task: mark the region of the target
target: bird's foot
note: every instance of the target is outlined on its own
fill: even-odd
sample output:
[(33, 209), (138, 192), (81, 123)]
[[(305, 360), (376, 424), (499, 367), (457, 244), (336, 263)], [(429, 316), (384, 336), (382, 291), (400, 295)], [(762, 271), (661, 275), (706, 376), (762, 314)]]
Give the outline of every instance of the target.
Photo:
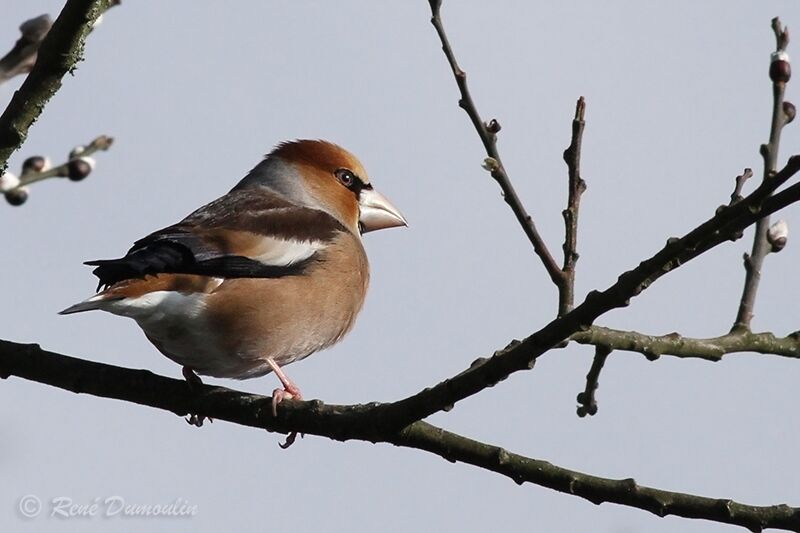
[[(182, 369), (182, 373), (191, 391), (197, 391), (203, 384), (201, 378), (190, 368), (185, 365)], [(187, 423), (196, 427), (202, 427), (205, 419), (207, 419), (210, 423), (214, 423), (212, 418), (196, 414), (191, 414), (185, 418)]]
[[(299, 401), (303, 399), (299, 387), (292, 381), (286, 375), (272, 358), (268, 358), (267, 362), (280, 381), (284, 389), (274, 389), (272, 396), (272, 408), (273, 416), (277, 418), (277, 408), (278, 404), (287, 399)], [(294, 443), (298, 434), (297, 432), (292, 432), (287, 435), (285, 442), (279, 445), (282, 449), (286, 449)]]
[(286, 399), (298, 400), (298, 401), (302, 400), (302, 395), (298, 386), (285, 374), (277, 363), (271, 358), (267, 358), (267, 363), (278, 378), (283, 386), (283, 389), (274, 389), (272, 397), (272, 408), (273, 416), (277, 417), (277, 405), (282, 401)]
[[(283, 389), (274, 389), (272, 396), (272, 406), (273, 416), (277, 417), (277, 405), (282, 401), (286, 399), (295, 400), (302, 400), (302, 396), (300, 390), (293, 383), (289, 382), (289, 386), (287, 386)], [(299, 432), (290, 432), (283, 443), (278, 445), (283, 449), (286, 449), (294, 443)]]
[(290, 386), (285, 386), (284, 389), (275, 389), (272, 394), (272, 408), (273, 416), (277, 418), (277, 406), (284, 400), (296, 400), (300, 401), (303, 399), (300, 390), (293, 384)]

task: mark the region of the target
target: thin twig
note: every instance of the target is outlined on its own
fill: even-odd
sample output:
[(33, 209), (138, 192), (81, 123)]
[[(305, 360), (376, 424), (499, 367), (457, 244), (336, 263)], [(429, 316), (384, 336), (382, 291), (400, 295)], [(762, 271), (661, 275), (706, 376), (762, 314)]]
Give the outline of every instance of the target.
[(461, 95), (459, 105), (468, 115), (483, 144), (488, 157), (484, 165), (501, 188), (505, 202), (509, 205), (548, 273), (554, 284), (558, 286), (564, 275), (537, 230), (532, 218), (527, 212), (515, 190), (502, 163), (497, 147), (497, 132), (500, 128), (498, 122), (494, 119), (487, 124), (482, 119), (474, 103), (467, 85), (466, 74), (459, 66), (445, 32), (440, 15), (441, 0), (429, 0), (432, 13), (431, 21), (440, 39), (442, 47), (453, 74)]
[(30, 72), (36, 61), (39, 46), (53, 24), (49, 15), (44, 14), (21, 23), (20, 29), (21, 36), (10, 51), (0, 59), (0, 84), (18, 75)]
[(570, 144), (562, 155), (568, 167), (568, 198), (567, 207), (562, 213), (565, 224), (565, 240), (563, 246), (564, 260), (562, 269), (563, 275), (558, 283), (559, 297), (559, 316), (566, 314), (573, 308), (574, 301), (575, 266), (579, 257), (577, 246), (578, 220), (581, 196), (586, 189), (586, 184), (580, 174), (580, 165), (582, 138), (585, 125), (585, 114), (586, 104), (582, 96), (577, 100), (575, 114), (572, 123), (572, 134)]
[(15, 93), (0, 119), (0, 174), (6, 169), (9, 157), (24, 141), (30, 127), (42, 112), (46, 104), (61, 86), (63, 76), (74, 68), (82, 58), (84, 41), (97, 18), (109, 7), (117, 4), (119, 0), (68, 0), (58, 17), (39, 48), (37, 61), (21, 86)]
[(593, 476), (513, 453), (499, 447), (473, 440), (421, 421), (399, 428), (382, 419), (381, 404), (342, 406), (326, 405), (317, 400), (305, 402), (287, 401), (281, 404), (277, 418), (272, 415), (271, 398), (208, 385), (190, 386), (185, 382), (156, 375), (148, 371), (128, 369), (74, 358), (42, 350), (37, 346), (0, 341), (0, 377), (17, 376), (74, 392), (127, 401), (172, 412), (182, 416), (198, 414), (242, 425), (284, 433), (297, 432), (340, 440), (356, 439), (371, 442), (382, 442), (429, 452), (452, 462), (459, 461), (506, 476), (520, 484), (527, 482), (586, 499), (596, 504), (608, 502), (645, 510), (660, 516), (673, 515), (733, 524), (758, 532), (766, 527), (800, 532), (800, 509), (786, 505), (752, 506), (725, 499), (717, 499), (641, 486), (633, 479), (610, 479)]
[[(777, 163), (781, 133), (784, 125), (788, 123), (787, 116), (784, 110), (784, 96), (787, 79), (773, 75), (773, 68), (777, 61), (784, 61), (781, 56), (789, 42), (788, 31), (782, 29), (780, 21), (777, 17), (772, 20), (772, 26), (776, 39), (776, 51), (772, 58), (770, 73), (773, 83), (773, 107), (769, 139), (769, 143), (762, 145), (760, 151), (764, 161), (764, 168), (762, 181), (769, 181), (777, 170)], [(761, 275), (764, 259), (772, 247), (767, 240), (767, 234), (770, 223), (769, 217), (764, 217), (756, 224), (752, 249), (750, 254), (744, 254), (745, 282), (737, 314), (732, 331), (749, 331), (754, 312), (754, 307)], [(788, 67), (788, 56), (786, 62)]]
[(67, 178), (71, 181), (77, 182), (85, 179), (93, 171), (95, 164), (94, 158), (89, 157), (96, 152), (108, 150), (113, 142), (113, 138), (103, 135), (96, 138), (85, 146), (76, 146), (69, 154), (67, 161), (52, 168), (49, 158), (37, 155), (27, 158), (22, 164), (22, 170), (19, 178), (12, 172), (7, 171), (0, 174), (0, 192), (4, 195), (7, 202), (15, 206), (23, 205), (29, 197), (29, 185), (41, 181), (51, 178)]
[(731, 195), (731, 205), (741, 200), (742, 198), (742, 193), (745, 182), (753, 176), (752, 168), (745, 168), (742, 173), (736, 177), (735, 182), (735, 187), (733, 192)]
[(595, 395), (596, 391), (599, 386), (599, 377), (605, 363), (612, 350), (605, 346), (598, 344), (595, 348), (595, 354), (590, 369), (587, 374), (586, 379), (585, 390), (577, 395), (577, 401), (579, 405), (577, 408), (577, 413), (579, 417), (592, 416), (596, 414), (598, 409)]
[[(69, 167), (70, 161), (65, 162), (41, 172), (32, 171), (27, 171), (21, 174), (19, 187), (23, 187), (49, 178), (60, 177), (67, 177), (69, 174)], [(113, 143), (114, 139), (105, 135), (101, 135), (91, 141), (88, 145), (84, 146), (75, 154), (70, 154), (76, 157), (87, 157), (99, 151), (107, 151)], [(68, 159), (73, 159), (73, 156)]]

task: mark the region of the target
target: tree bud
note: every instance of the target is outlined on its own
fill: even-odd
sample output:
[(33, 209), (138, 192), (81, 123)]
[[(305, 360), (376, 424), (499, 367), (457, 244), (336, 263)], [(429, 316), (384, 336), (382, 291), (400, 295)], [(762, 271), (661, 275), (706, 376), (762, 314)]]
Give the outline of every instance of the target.
[(795, 105), (788, 101), (783, 101), (783, 110), (785, 117), (785, 124), (791, 123), (794, 119), (796, 115), (796, 109)]
[(25, 203), (28, 198), (28, 191), (27, 187), (18, 187), (5, 193), (5, 198), (8, 203), (14, 206), (19, 206)]
[(784, 83), (789, 81), (791, 76), (791, 68), (789, 56), (785, 51), (781, 50), (773, 53), (771, 56), (771, 62), (769, 72), (770, 78), (774, 83), (784, 82)]
[(68, 178), (73, 181), (80, 181), (87, 177), (91, 172), (95, 165), (94, 159), (89, 157), (78, 157), (68, 162)]
[(38, 173), (42, 172), (46, 170), (51, 166), (47, 158), (40, 156), (32, 156), (25, 160), (22, 165), (22, 170), (23, 174), (30, 172), (34, 172)]
[(770, 226), (767, 233), (767, 240), (771, 246), (771, 252), (779, 252), (785, 247), (788, 237), (788, 223), (784, 220), (779, 220)]

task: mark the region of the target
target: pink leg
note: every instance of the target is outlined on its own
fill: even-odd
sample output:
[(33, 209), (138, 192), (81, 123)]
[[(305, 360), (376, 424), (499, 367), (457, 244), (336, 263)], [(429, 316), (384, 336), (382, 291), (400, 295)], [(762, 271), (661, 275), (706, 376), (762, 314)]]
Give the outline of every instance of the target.
[[(182, 373), (190, 388), (195, 390), (203, 384), (201, 378), (190, 368), (185, 365), (182, 369)], [(191, 414), (185, 419), (188, 424), (198, 427), (202, 427), (204, 420), (208, 419), (209, 422), (213, 423), (213, 419), (209, 417), (205, 417), (197, 414)]]
[(284, 388), (274, 390), (272, 403), (273, 415), (277, 417), (277, 405), (285, 399), (302, 400), (301, 392), (296, 384), (290, 380), (282, 370), (272, 358), (267, 358), (267, 363), (271, 368), (280, 381)]
[[(271, 358), (267, 358), (267, 363), (280, 381), (284, 388), (274, 390), (272, 396), (272, 406), (273, 416), (277, 417), (277, 405), (282, 401), (286, 399), (302, 400), (301, 392), (297, 385), (286, 375), (275, 361)], [(297, 436), (297, 432), (291, 432), (287, 437), (285, 442), (279, 445), (282, 449), (286, 449), (293, 444)]]

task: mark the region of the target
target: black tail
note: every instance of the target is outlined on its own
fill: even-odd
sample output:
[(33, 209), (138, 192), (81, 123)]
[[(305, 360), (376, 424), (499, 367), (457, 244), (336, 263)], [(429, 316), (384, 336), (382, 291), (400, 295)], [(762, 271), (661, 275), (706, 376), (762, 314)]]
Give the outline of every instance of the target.
[(174, 267), (186, 261), (187, 251), (183, 246), (166, 244), (161, 246), (152, 246), (131, 252), (123, 258), (104, 260), (86, 261), (85, 265), (96, 266), (92, 273), (99, 278), (98, 290), (124, 280), (135, 278), (142, 278), (149, 274), (174, 271)]

